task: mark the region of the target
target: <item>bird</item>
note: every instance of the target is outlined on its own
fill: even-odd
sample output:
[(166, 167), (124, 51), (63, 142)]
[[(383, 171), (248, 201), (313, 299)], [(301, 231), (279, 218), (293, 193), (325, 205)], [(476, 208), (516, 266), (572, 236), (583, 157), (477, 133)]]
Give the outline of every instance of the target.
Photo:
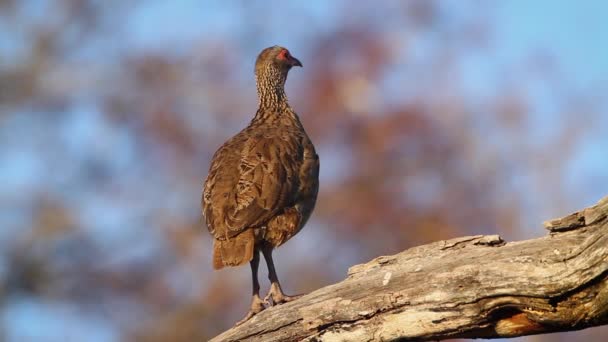
[[(238, 266), (249, 263), (252, 275), (252, 299), (249, 311), (236, 325), (240, 325), (268, 307), (292, 301), (300, 297), (286, 295), (282, 290), (273, 260), (273, 250), (282, 245), (301, 230), (308, 220), (315, 207), (319, 186), (319, 157), (297, 114), (289, 104), (284, 88), (289, 71), (295, 66), (302, 67), (302, 63), (285, 48), (276, 45), (262, 50), (257, 57), (254, 70), (258, 99), (258, 108), (249, 125), (225, 142), (213, 155), (208, 175), (204, 183), (202, 198), (202, 210), (208, 230), (213, 239), (213, 268), (217, 270), (227, 266)], [(270, 288), (263, 301), (259, 294), (258, 268), (261, 252), (267, 265)]]

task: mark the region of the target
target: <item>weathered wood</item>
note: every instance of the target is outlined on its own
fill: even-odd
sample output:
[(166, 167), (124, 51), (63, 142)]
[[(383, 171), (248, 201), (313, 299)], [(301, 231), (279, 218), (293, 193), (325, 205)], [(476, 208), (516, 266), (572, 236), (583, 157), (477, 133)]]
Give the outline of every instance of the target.
[(506, 243), (498, 236), (470, 236), (437, 242), (413, 248), (392, 256), (381, 256), (365, 264), (350, 267), (346, 280), (317, 290), (295, 301), (265, 310), (243, 325), (230, 329), (211, 341), (383, 341), (399, 339), (408, 340), (436, 340), (461, 337), (476, 338), (508, 337), (579, 329), (608, 323), (608, 196), (596, 205), (560, 219), (544, 223), (551, 233), (547, 236), (530, 240)]

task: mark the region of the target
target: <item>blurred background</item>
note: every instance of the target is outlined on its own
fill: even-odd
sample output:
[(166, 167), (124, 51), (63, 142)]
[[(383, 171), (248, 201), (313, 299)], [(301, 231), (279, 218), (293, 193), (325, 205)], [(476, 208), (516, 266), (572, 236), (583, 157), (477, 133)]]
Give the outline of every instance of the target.
[[(297, 4), (285, 1), (35, 0), (0, 0), (0, 313), (0, 341), (190, 341), (207, 339), (232, 326), (249, 308), (251, 283), (249, 266), (212, 272), (211, 240), (201, 219), (200, 196), (212, 154), (225, 140), (245, 126), (258, 108), (252, 67), (259, 50), (275, 44), (286, 46), (305, 66), (291, 71), (286, 90), (321, 157), (321, 187), (317, 208), (304, 231), (276, 252), (279, 276), (287, 293), (304, 293), (343, 279), (349, 266), (432, 241), (473, 234), (499, 234), (508, 241), (544, 236), (542, 221), (591, 205), (608, 193), (608, 50), (606, 46), (608, 1), (402, 1), (368, 2), (311, 0)], [(546, 336), (524, 337), (521, 341), (601, 340), (608, 331), (606, 327)], [(264, 264), (260, 276), (265, 294), (268, 286)]]

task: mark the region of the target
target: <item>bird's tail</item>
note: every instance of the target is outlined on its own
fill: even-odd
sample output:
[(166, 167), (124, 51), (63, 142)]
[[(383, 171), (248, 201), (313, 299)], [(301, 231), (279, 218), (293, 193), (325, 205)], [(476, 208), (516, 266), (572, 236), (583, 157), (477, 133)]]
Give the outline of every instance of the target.
[(231, 238), (224, 240), (215, 240), (213, 247), (213, 266), (215, 270), (220, 269), (226, 266), (238, 266), (249, 262), (253, 257), (255, 241), (253, 229), (247, 229), (247, 230)]

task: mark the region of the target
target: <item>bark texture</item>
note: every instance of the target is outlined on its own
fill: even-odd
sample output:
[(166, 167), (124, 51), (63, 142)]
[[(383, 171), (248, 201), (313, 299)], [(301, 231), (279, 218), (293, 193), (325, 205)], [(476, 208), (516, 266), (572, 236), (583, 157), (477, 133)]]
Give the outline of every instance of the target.
[(314, 291), (295, 301), (267, 309), (242, 325), (231, 329), (216, 337), (211, 341), (353, 341), (438, 340), (450, 338), (485, 338), (508, 337), (581, 329), (608, 323), (608, 196), (596, 205), (564, 217), (545, 222), (549, 235), (536, 239), (506, 243), (498, 235), (461, 237), (412, 248), (395, 255), (378, 257), (367, 263), (351, 267), (345, 280)]

